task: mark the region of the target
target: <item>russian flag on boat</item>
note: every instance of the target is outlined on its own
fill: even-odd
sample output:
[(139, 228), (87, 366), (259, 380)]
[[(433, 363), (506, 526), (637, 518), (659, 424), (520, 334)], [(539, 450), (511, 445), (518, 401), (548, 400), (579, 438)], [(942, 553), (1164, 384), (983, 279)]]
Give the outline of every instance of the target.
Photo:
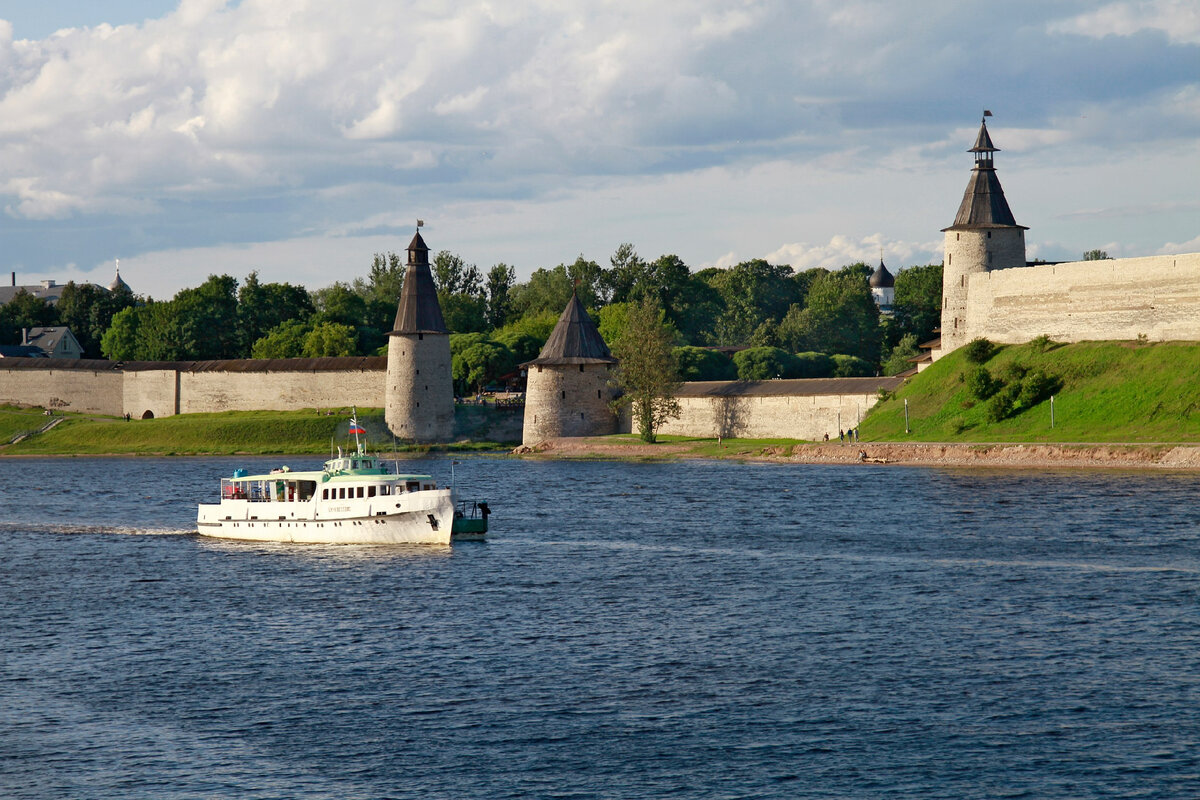
[(366, 432), (364, 428), (363, 428), (357, 424), (352, 424), (349, 433), (352, 434), (358, 434), (365, 435)]

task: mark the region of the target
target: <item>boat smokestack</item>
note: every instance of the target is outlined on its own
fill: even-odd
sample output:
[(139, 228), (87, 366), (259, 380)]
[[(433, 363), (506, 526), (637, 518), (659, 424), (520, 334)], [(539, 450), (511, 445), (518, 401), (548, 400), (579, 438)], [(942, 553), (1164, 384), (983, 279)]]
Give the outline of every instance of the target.
[(14, 270), (11, 274), (12, 287), (16, 287), (16, 274)]

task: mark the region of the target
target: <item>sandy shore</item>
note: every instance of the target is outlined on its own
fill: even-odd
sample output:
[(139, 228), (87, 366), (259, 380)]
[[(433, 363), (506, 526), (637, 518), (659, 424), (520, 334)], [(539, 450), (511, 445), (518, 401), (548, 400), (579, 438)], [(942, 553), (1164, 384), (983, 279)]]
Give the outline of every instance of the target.
[[(1004, 468), (1056, 468), (1060, 467), (1142, 469), (1200, 470), (1200, 445), (1148, 444), (952, 444), (930, 443), (862, 443), (852, 444), (805, 444), (754, 449), (731, 447), (728, 454), (730, 459), (822, 464), (863, 464), (862, 452), (866, 454), (866, 463), (880, 466), (903, 465)], [(564, 438), (546, 441), (532, 447), (518, 447), (515, 453), (537, 457), (566, 458), (713, 458), (712, 452), (699, 452), (688, 443), (661, 443), (652, 445), (601, 438)]]

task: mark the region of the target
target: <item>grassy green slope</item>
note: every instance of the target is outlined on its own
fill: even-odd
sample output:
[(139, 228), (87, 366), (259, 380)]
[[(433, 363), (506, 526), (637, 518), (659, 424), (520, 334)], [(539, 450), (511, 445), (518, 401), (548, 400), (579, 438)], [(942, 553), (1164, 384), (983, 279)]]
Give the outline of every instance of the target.
[[(910, 380), (893, 398), (879, 404), (863, 421), (859, 430), (864, 440), (1017, 442), (1034, 441), (1067, 442), (1200, 442), (1200, 343), (1087, 342), (1069, 345), (1054, 345), (1043, 351), (1034, 345), (1004, 346), (984, 365), (993, 376), (1004, 375), (1010, 363), (1041, 370), (1062, 382), (1054, 397), (1054, 429), (1050, 427), (1050, 403), (1047, 399), (998, 422), (988, 421), (987, 402), (973, 399), (964, 379), (977, 365), (968, 362), (960, 348)], [(908, 400), (911, 433), (904, 433), (904, 399)]]
[[(72, 415), (48, 432), (0, 449), (1, 455), (116, 454), (323, 454), (330, 451), (331, 442), (344, 447), (352, 447), (347, 410), (330, 416), (308, 408), (300, 411), (248, 411), (190, 414), (155, 419), (126, 421), (121, 418)], [(358, 419), (367, 432), (366, 442), (374, 452), (389, 452), (394, 445), (380, 409), (360, 409)], [(494, 449), (495, 443), (456, 443), (443, 448), (457, 451)], [(398, 452), (419, 453), (431, 449), (426, 446), (401, 445)], [(38, 412), (25, 410), (25, 414), (36, 421), (35, 429), (48, 420)]]
[(42, 454), (261, 453), (311, 453), (328, 451), (331, 435), (345, 437), (347, 426), (345, 417), (318, 415), (314, 410), (295, 412), (262, 411), (183, 415), (159, 419), (126, 421), (116, 418), (70, 416), (51, 431), (3, 449), (4, 454)]
[(34, 432), (52, 420), (39, 409), (22, 408), (8, 405), (0, 405), (0, 444), (6, 443), (19, 434)]

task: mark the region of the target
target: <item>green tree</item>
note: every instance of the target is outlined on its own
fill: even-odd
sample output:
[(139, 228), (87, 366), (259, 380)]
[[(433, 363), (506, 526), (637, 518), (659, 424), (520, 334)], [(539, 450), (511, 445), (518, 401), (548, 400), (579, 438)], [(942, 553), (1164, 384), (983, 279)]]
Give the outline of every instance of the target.
[(193, 358), (193, 351), (189, 349), (189, 343), (177, 302), (173, 300), (165, 302), (151, 302), (135, 308), (136, 332), (135, 359), (147, 361), (179, 361)]
[(258, 359), (297, 358), (303, 356), (305, 340), (312, 328), (310, 323), (296, 319), (283, 321), (252, 344), (251, 357)]
[(557, 312), (548, 311), (520, 316), (506, 324), (503, 328), (493, 333), (492, 338), (497, 341), (503, 341), (505, 336), (520, 334), (528, 335), (537, 342), (538, 352), (548, 339), (554, 328), (561, 313), (561, 309)]
[[(176, 294), (169, 311), (175, 318), (170, 324), (178, 326), (180, 338), (179, 351), (181, 358), (203, 360), (236, 358), (243, 354), (236, 293), (238, 282), (229, 275), (212, 275), (198, 287), (182, 290)], [(153, 320), (168, 313), (168, 309), (159, 308), (150, 316)]]
[(448, 251), (444, 250), (437, 253), (432, 264), (432, 271), (444, 320), (448, 329), (456, 333), (483, 331), (487, 326), (487, 302), (484, 294), (482, 278), (476, 265), (466, 263), (461, 257)]
[(847, 269), (816, 278), (809, 291), (807, 305), (801, 310), (789, 310), (789, 316), (780, 327), (787, 335), (780, 334), (792, 348), (853, 355), (873, 363), (878, 363), (880, 351), (879, 312), (865, 280), (853, 266)]
[(895, 280), (894, 306), (895, 336), (893, 341), (897, 341), (906, 334), (913, 334), (919, 342), (929, 340), (940, 325), (941, 317), (943, 268), (940, 263), (921, 266), (913, 266), (898, 271)]
[(68, 327), (81, 346), (84, 358), (96, 359), (101, 356), (100, 339), (105, 329), (98, 325), (102, 315), (96, 310), (108, 293), (105, 289), (90, 283), (77, 284), (71, 280), (63, 289), (55, 308), (59, 324)]
[[(573, 287), (564, 265), (560, 265), (552, 269), (540, 268), (534, 271), (526, 283), (516, 285), (511, 292), (513, 312), (519, 317), (542, 313), (553, 313), (556, 319), (566, 306), (573, 292)], [(581, 295), (579, 299), (587, 305), (585, 298)]]
[(100, 344), (101, 352), (104, 357), (114, 361), (135, 360), (137, 355), (137, 308), (129, 307), (118, 312), (114, 315), (108, 328), (102, 335)]
[(675, 350), (680, 379), (684, 381), (728, 381), (737, 379), (737, 369), (732, 360), (724, 353), (707, 348), (692, 346), (682, 346)]
[(914, 333), (907, 333), (902, 336), (897, 344), (892, 349), (882, 365), (882, 373), (889, 376), (893, 376), (912, 368), (913, 364), (911, 359), (919, 355), (918, 338)]
[(628, 313), (630, 302), (613, 302), (599, 309), (597, 313), (597, 329), (606, 343), (615, 342), (623, 336), (628, 322)]
[(252, 271), (238, 289), (237, 311), (242, 355), (248, 354), (259, 340), (286, 321), (292, 320), (307, 321), (315, 311), (309, 292), (303, 287), (285, 283), (260, 283), (257, 271)]
[(646, 264), (638, 255), (632, 244), (624, 243), (619, 246), (610, 260), (611, 268), (604, 271), (600, 281), (601, 298), (604, 304), (626, 302), (633, 298), (633, 288), (642, 282), (646, 269)]
[(798, 353), (793, 356), (790, 369), (784, 377), (807, 378), (825, 378), (832, 377), (835, 373), (837, 366), (836, 358), (821, 352), (808, 351)]
[(55, 310), (45, 300), (34, 295), (22, 288), (18, 290), (11, 300), (4, 306), (0, 321), (3, 325), (3, 330), (0, 330), (1, 342), (9, 344), (20, 344), (22, 329), (52, 325), (55, 319)]
[(492, 340), (507, 347), (513, 354), (517, 364), (525, 363), (536, 358), (545, 343), (545, 339), (540, 339), (527, 332), (520, 330), (507, 329), (493, 334)]
[(724, 310), (716, 321), (713, 333), (714, 343), (728, 345), (745, 344), (760, 325), (767, 320), (779, 322), (799, 297), (800, 286), (793, 279), (791, 267), (771, 265), (760, 258), (737, 264), (728, 270), (707, 271), (699, 274), (719, 293), (724, 305)]
[(835, 354), (831, 357), (835, 365), (833, 373), (833, 377), (870, 377), (876, 375), (876, 368), (874, 364), (858, 357), (844, 354)]
[(650, 296), (640, 302), (630, 306), (627, 313), (627, 324), (623, 335), (614, 343), (613, 350), (619, 362), (616, 372), (616, 382), (625, 391), (620, 402), (630, 405), (633, 418), (643, 441), (651, 443), (656, 441), (658, 429), (669, 419), (679, 416), (680, 408), (676, 395), (680, 383), (672, 350), (674, 336), (665, 321), (663, 311)]
[(1082, 260), (1086, 261), (1101, 260), (1108, 260), (1111, 258), (1107, 252), (1101, 249), (1093, 249), (1086, 251), (1083, 255)]
[(481, 391), (483, 387), (515, 369), (516, 361), (513, 352), (503, 345), (489, 340), (472, 343), (454, 358), (452, 364), (453, 378), (461, 383), (464, 388), (474, 387), (477, 391)]
[(488, 328), (494, 330), (502, 327), (507, 323), (512, 312), (512, 304), (510, 293), (515, 283), (515, 272), (514, 268), (503, 263), (498, 263), (489, 270), (486, 285), (486, 320)]
[(735, 353), (733, 359), (739, 380), (766, 380), (791, 377), (795, 368), (794, 357), (778, 347), (753, 347)]
[(309, 358), (324, 357), (352, 356), (357, 353), (358, 342), (355, 329), (349, 326), (331, 322), (323, 322), (315, 325), (305, 336), (302, 355)]

